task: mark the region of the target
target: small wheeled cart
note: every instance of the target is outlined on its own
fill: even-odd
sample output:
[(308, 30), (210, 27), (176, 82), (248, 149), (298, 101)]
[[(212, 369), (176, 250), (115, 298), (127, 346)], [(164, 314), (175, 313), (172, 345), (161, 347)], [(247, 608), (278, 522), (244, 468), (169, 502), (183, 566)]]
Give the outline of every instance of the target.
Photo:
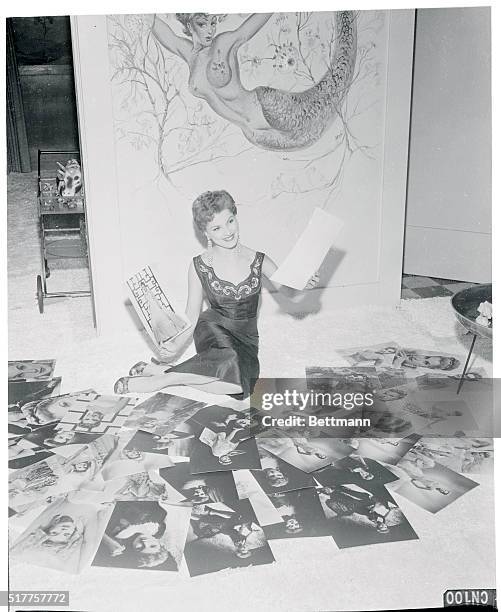
[(38, 150), (38, 206), (41, 242), (41, 275), (37, 275), (37, 300), (40, 313), (44, 313), (44, 300), (50, 298), (91, 296), (90, 290), (70, 290), (51, 292), (47, 291), (47, 280), (51, 274), (51, 266), (57, 260), (83, 259), (88, 261), (85, 209), (85, 197), (82, 173), (80, 162), (80, 155), (78, 151), (58, 151)]

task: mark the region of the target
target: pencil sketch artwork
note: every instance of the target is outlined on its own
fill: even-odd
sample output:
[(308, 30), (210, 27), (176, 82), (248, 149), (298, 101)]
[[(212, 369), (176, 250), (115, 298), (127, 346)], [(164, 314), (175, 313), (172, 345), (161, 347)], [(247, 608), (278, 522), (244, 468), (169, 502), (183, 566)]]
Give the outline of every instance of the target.
[(384, 44), (385, 15), (381, 12), (337, 12), (210, 15), (206, 13), (189, 13), (161, 15), (113, 15), (108, 17), (109, 48), (112, 72), (116, 140), (127, 143), (134, 151), (148, 153), (150, 166), (158, 169), (155, 179), (166, 182), (186, 196), (193, 171), (240, 174), (251, 168), (262, 176), (262, 193), (249, 195), (249, 201), (314, 196), (317, 204), (327, 209), (335, 202), (346, 171), (355, 158), (363, 157), (377, 165), (381, 159), (383, 84), (385, 76)]

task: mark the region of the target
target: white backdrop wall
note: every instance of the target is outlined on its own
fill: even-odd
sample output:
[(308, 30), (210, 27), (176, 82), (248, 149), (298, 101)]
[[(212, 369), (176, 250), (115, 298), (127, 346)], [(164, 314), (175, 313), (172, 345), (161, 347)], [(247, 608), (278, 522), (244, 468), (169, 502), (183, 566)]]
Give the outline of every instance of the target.
[(469, 8), (418, 9), (416, 24), (416, 43), (410, 149), (406, 239), (404, 269), (406, 273), (476, 282), (491, 282), (491, 216), (492, 212), (491, 171), (492, 126), (491, 121), (491, 24), (489, 7), (467, 7)]
[[(73, 36), (78, 65), (76, 75), (82, 146), (86, 169), (89, 216), (89, 234), (98, 325), (102, 331), (123, 324), (123, 279), (146, 264), (152, 264), (165, 282), (176, 303), (184, 304), (186, 287), (186, 273), (191, 257), (203, 249), (192, 228), (191, 205), (195, 197), (207, 189), (227, 189), (237, 201), (243, 243), (265, 252), (280, 264), (318, 205), (344, 221), (344, 228), (320, 273), (323, 288), (300, 307), (304, 310), (343, 305), (355, 299), (376, 302), (397, 302), (399, 295), (404, 221), (406, 162), (412, 52), (413, 11), (371, 11), (356, 13), (358, 37), (354, 79), (335, 120), (316, 142), (298, 150), (271, 151), (248, 141), (238, 127), (214, 112), (205, 101), (193, 96), (188, 87), (189, 71), (184, 61), (167, 51), (151, 35), (140, 15), (72, 18)], [(334, 13), (277, 13), (238, 51), (242, 83), (248, 90), (263, 84), (286, 91), (302, 91), (321, 79), (333, 48)], [(218, 26), (218, 32), (238, 28), (247, 15), (228, 15)], [(115, 191), (103, 203), (99, 188), (105, 172), (109, 177), (107, 188)], [(180, 36), (183, 28), (173, 15), (162, 16)], [(107, 241), (97, 225), (106, 219)], [(116, 260), (113, 267), (107, 262), (109, 255)], [(265, 299), (265, 308), (275, 303)], [(108, 49), (103, 58), (103, 43)]]

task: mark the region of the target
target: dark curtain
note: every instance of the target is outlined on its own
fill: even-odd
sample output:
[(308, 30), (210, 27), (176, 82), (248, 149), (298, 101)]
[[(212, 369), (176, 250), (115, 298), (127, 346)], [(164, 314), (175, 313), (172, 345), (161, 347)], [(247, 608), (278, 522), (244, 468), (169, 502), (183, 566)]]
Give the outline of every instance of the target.
[(14, 44), (14, 34), (11, 19), (6, 19), (6, 52), (7, 118), (7, 172), (30, 172), (31, 168), (23, 105), (21, 88)]

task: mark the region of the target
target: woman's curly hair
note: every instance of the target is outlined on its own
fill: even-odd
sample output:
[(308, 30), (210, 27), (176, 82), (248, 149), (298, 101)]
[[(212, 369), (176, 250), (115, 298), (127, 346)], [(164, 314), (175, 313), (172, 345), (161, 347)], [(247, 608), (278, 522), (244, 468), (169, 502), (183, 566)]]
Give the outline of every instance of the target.
[(204, 232), (208, 223), (211, 222), (216, 214), (226, 209), (230, 211), (233, 215), (237, 215), (237, 209), (234, 201), (231, 195), (226, 190), (220, 190), (216, 191), (208, 191), (203, 193), (195, 199), (192, 208), (194, 222), (198, 230), (202, 233)]
[(198, 17), (203, 17), (209, 20), (210, 14), (208, 13), (176, 13), (176, 18), (183, 26), (183, 33), (187, 36), (191, 37), (191, 32), (188, 26), (191, 22), (193, 18)]
[(192, 20), (197, 17), (202, 17), (206, 19), (213, 18), (219, 23), (225, 19), (227, 15), (225, 14), (217, 14), (217, 15), (206, 13), (176, 13), (175, 15), (177, 20), (183, 25), (183, 32), (186, 36), (191, 37), (192, 35), (190, 30), (188, 26), (190, 25)]

